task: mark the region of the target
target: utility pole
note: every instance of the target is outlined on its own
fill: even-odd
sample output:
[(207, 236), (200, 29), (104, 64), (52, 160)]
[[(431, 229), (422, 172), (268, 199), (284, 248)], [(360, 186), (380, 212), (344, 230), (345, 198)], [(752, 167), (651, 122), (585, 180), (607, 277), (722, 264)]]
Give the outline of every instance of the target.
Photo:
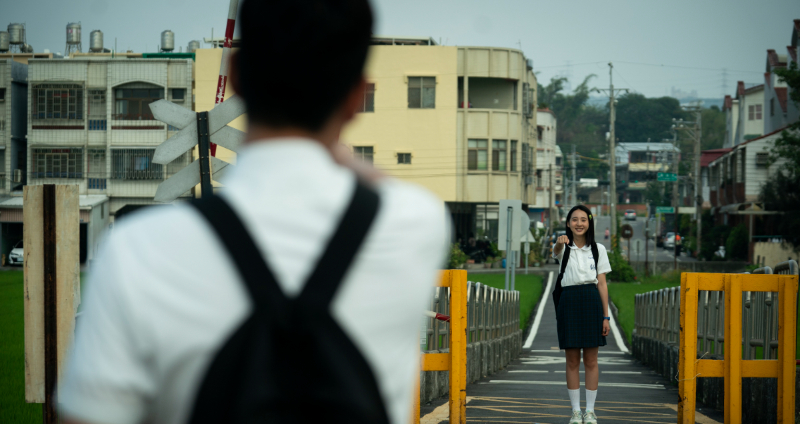
[(555, 185), (554, 183), (555, 179), (552, 161), (549, 165), (549, 218), (548, 227), (552, 227), (552, 223), (555, 219), (555, 196), (554, 189)]
[(571, 198), (571, 206), (573, 207), (578, 204), (576, 194), (576, 158), (577, 160), (576, 151), (576, 147), (573, 143), (572, 148), (572, 175)]
[(702, 205), (703, 201), (700, 168), (701, 147), (702, 125), (702, 108), (699, 104), (684, 107), (684, 110), (695, 113), (695, 121), (675, 120), (678, 129), (687, 132), (693, 140), (694, 144), (693, 148), (693, 169), (694, 185), (691, 198), (695, 205), (695, 215), (696, 223), (695, 227), (696, 247), (698, 256), (701, 248), (702, 228)]
[(615, 244), (617, 224), (616, 209), (616, 202), (617, 198), (616, 191), (615, 138), (615, 120), (616, 116), (615, 109), (615, 99), (616, 93), (629, 91), (626, 89), (614, 89), (613, 80), (613, 64), (609, 62), (609, 66), (610, 86), (608, 90), (602, 89), (594, 89), (594, 91), (601, 92), (608, 92), (609, 98), (610, 119), (609, 128), (609, 160), (610, 174), (609, 203), (611, 219), (611, 226), (610, 231), (611, 237), (612, 249), (616, 248)]

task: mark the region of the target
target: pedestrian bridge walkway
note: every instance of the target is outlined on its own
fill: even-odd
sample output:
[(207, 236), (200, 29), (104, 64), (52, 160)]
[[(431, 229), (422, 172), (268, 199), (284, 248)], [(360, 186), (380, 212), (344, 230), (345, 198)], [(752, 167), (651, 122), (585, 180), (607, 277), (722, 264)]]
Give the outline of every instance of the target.
[[(555, 309), (550, 296), (555, 282), (555, 273), (551, 272), (546, 278), (547, 284), (542, 300), (537, 308), (534, 321), (520, 357), (509, 364), (505, 369), (467, 386), (466, 422), (478, 423), (567, 423), (571, 415), (571, 406), (567, 395), (564, 352), (558, 349), (555, 315)], [(607, 337), (608, 345), (600, 349), (599, 358), (600, 380), (595, 408), (599, 423), (676, 423), (679, 390), (665, 379), (637, 361), (630, 355), (616, 324), (612, 320), (612, 333)], [(433, 410), (422, 416), (421, 423), (448, 423), (448, 406), (446, 402), (438, 406), (432, 404)], [(715, 423), (724, 421), (719, 412), (697, 407), (696, 423)], [(585, 405), (585, 394), (582, 386), (581, 393), (582, 405)]]

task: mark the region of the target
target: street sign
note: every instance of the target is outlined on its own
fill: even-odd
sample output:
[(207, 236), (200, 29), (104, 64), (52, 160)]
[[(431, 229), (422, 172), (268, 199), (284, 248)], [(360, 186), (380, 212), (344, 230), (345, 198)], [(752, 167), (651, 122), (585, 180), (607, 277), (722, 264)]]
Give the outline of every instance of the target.
[(628, 224), (626, 224), (621, 227), (621, 237), (625, 239), (629, 239), (633, 237), (633, 228)]
[(511, 250), (515, 251), (519, 251), (520, 240), (522, 233), (520, 226), (522, 218), (519, 217), (522, 215), (522, 204), (521, 200), (500, 200), (499, 205), (498, 234), (498, 250), (507, 250), (508, 228), (508, 208), (512, 208), (511, 225)]
[(656, 207), (656, 213), (669, 214), (673, 213), (675, 212), (675, 208), (673, 207)]
[(664, 173), (660, 172), (658, 173), (657, 174), (657, 181), (662, 182), (676, 182), (677, 180), (677, 174), (675, 173)]
[(209, 145), (213, 143), (231, 150), (236, 151), (244, 138), (244, 133), (226, 125), (233, 120), (245, 113), (245, 105), (239, 96), (234, 95), (227, 101), (219, 104), (209, 112), (194, 112), (166, 100), (160, 100), (151, 104), (150, 107), (156, 119), (180, 129), (178, 133), (174, 135), (157, 147), (154, 153), (153, 162), (166, 165), (190, 150), (196, 145), (200, 146), (200, 158), (159, 185), (154, 200), (161, 202), (169, 202), (188, 191), (197, 184), (201, 184), (203, 196), (210, 195), (212, 191), (211, 182), (211, 173), (215, 178), (220, 178), (232, 165), (210, 156)]

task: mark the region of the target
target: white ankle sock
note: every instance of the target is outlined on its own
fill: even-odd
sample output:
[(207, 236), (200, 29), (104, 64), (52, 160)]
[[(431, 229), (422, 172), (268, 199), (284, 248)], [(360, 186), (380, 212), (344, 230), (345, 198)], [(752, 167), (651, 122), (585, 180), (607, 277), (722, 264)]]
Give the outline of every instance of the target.
[(593, 411), (594, 410), (594, 406), (597, 394), (597, 390), (591, 390), (585, 389), (586, 395), (586, 410), (589, 411)]
[(573, 411), (576, 410), (580, 411), (580, 389), (578, 389), (572, 390), (568, 389), (569, 396), (572, 406)]

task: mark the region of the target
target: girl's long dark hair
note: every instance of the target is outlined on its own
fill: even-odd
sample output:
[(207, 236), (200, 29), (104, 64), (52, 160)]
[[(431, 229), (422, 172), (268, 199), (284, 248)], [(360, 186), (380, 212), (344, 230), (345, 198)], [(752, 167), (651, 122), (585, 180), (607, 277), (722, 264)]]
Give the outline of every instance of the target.
[(582, 205), (577, 205), (572, 208), (569, 212), (566, 218), (566, 235), (568, 236), (570, 245), (573, 244), (573, 234), (569, 224), (571, 221), (571, 216), (576, 210), (580, 210), (586, 213), (589, 223), (587, 231), (585, 236), (587, 245), (589, 245), (594, 249), (596, 249), (595, 242), (595, 230), (593, 216), (590, 210), (586, 206)]

